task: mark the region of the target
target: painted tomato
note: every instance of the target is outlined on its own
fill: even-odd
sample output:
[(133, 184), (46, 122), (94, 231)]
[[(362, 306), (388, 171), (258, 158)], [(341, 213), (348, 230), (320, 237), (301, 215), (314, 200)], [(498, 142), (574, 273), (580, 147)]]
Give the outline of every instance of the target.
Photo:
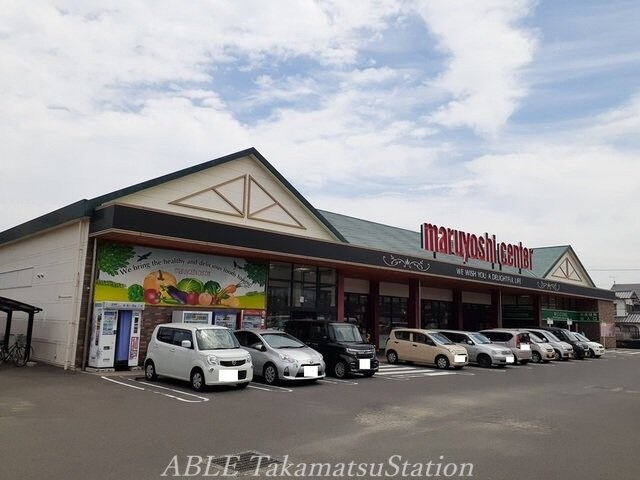
[(187, 304), (192, 305), (198, 305), (199, 303), (199, 294), (196, 292), (192, 292), (187, 295)]
[(155, 304), (159, 303), (160, 299), (160, 295), (158, 291), (155, 289), (147, 289), (145, 290), (144, 291), (144, 301), (147, 303), (151, 304)]

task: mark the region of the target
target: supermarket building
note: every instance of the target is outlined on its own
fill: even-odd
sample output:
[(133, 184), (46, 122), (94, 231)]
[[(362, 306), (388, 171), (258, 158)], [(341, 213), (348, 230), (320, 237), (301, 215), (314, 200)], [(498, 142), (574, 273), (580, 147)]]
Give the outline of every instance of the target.
[[(80, 201), (0, 233), (0, 296), (37, 306), (33, 330), (33, 359), (74, 369), (95, 368), (128, 368), (141, 365), (152, 330), (159, 323), (182, 321), (219, 324), (231, 327), (279, 327), (288, 318), (314, 318), (353, 322), (381, 348), (391, 329), (399, 326), (477, 330), (482, 328), (554, 325), (580, 331), (610, 347), (615, 346), (613, 291), (596, 288), (571, 246), (531, 248), (501, 234), (467, 232), (429, 223), (428, 219), (415, 232), (316, 209), (255, 149), (251, 148), (89, 200)], [(11, 320), (13, 333), (26, 330), (26, 320), (17, 311)], [(0, 336), (8, 320), (0, 313)]]

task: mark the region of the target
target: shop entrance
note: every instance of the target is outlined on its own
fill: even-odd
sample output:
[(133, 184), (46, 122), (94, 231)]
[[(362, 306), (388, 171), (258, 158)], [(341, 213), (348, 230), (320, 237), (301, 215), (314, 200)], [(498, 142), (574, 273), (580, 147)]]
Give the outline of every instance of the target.
[(124, 369), (128, 368), (129, 354), (132, 329), (132, 323), (133, 311), (129, 310), (118, 310), (117, 323), (115, 353), (114, 367), (117, 369)]
[(494, 322), (491, 317), (491, 305), (473, 304), (464, 304), (463, 306), (463, 329), (469, 331), (477, 331), (495, 327)]

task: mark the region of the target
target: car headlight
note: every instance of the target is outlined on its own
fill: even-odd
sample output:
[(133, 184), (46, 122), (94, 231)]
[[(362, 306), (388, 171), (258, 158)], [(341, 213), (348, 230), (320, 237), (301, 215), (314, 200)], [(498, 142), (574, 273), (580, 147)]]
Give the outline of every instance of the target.
[(247, 355), (246, 359), (247, 363), (251, 364), (252, 359), (250, 354), (247, 354)]
[(211, 365), (217, 365), (218, 361), (217, 357), (213, 355), (209, 355), (207, 358), (207, 362)]
[(356, 355), (359, 353), (365, 353), (361, 351), (356, 349), (347, 348), (346, 351), (347, 354)]
[(284, 361), (288, 363), (295, 363), (295, 360), (289, 356), (285, 354), (279, 354), (279, 358)]

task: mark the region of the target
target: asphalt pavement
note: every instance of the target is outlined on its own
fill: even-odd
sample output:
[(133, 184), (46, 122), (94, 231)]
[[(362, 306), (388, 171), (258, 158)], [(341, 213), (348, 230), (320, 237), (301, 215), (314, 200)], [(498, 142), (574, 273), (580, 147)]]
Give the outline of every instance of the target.
[[(0, 479), (158, 479), (168, 477), (201, 478), (231, 478), (236, 471), (249, 478), (367, 478), (470, 477), (478, 479), (637, 479), (640, 475), (638, 444), (640, 424), (640, 351), (609, 350), (603, 359), (486, 369), (470, 366), (460, 370), (441, 371), (427, 366), (381, 364), (381, 371), (372, 378), (327, 379), (312, 385), (281, 385), (275, 388), (254, 381), (247, 389), (214, 388), (202, 393), (193, 392), (186, 383), (167, 380), (148, 382), (137, 373), (92, 374), (66, 371), (41, 364), (29, 369), (0, 364)], [(261, 465), (250, 461), (242, 470), (242, 461), (261, 455)]]

